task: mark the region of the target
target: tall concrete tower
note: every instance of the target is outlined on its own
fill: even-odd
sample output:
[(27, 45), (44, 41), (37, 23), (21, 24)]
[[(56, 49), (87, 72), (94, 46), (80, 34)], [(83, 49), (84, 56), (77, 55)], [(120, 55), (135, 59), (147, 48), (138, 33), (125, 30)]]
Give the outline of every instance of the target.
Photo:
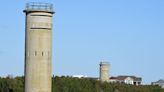
[(99, 77), (100, 81), (105, 82), (105, 81), (108, 82), (109, 80), (109, 68), (110, 64), (107, 62), (100, 62), (100, 79)]
[(54, 11), (53, 13), (53, 8), (52, 4), (42, 3), (27, 3), (26, 8), (24, 11), (26, 15), (26, 22), (25, 41), (25, 92), (51, 92), (51, 79), (52, 75), (51, 71), (52, 65), (52, 18)]

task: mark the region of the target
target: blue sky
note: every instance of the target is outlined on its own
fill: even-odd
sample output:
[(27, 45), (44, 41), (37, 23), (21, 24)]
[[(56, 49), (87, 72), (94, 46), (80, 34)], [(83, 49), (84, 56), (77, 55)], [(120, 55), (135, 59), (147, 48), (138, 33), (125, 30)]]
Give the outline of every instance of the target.
[[(156, 80), (160, 79), (164, 79), (164, 73), (163, 69), (164, 61), (164, 21), (164, 0), (33, 0), (36, 2), (49, 2), (54, 4), (55, 15), (53, 20), (54, 24), (53, 33), (53, 75), (71, 75), (82, 74), (95, 77), (99, 77), (99, 62), (103, 60), (111, 63), (110, 76), (125, 75), (134, 75), (142, 77), (144, 83), (149, 83)], [(25, 16), (23, 12), (22, 12), (25, 7), (25, 2), (34, 2), (31, 0), (5, 0), (0, 2), (0, 12), (1, 10), (0, 19), (0, 76), (5, 76), (9, 74), (16, 76), (21, 76), (24, 72), (24, 62), (25, 20)]]

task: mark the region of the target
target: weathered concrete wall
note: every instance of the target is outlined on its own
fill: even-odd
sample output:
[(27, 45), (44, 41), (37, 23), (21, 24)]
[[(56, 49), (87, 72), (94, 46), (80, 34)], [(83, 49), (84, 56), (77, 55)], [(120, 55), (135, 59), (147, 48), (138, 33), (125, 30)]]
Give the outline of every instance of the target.
[(109, 66), (110, 66), (108, 62), (101, 62), (100, 65), (100, 81), (104, 82), (104, 81), (108, 82), (109, 80)]
[(39, 11), (34, 11), (26, 12), (25, 10), (26, 14), (26, 29), (25, 48), (25, 92), (51, 92), (51, 78), (52, 72), (51, 74), (52, 62), (52, 13), (45, 12)]

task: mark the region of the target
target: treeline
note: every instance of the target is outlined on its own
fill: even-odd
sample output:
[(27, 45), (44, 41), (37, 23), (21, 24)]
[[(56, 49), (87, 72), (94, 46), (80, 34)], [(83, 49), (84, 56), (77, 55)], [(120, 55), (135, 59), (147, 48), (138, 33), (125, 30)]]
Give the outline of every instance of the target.
[[(164, 92), (164, 89), (162, 89), (158, 86), (152, 86), (148, 85), (136, 86), (123, 84), (115, 83), (102, 83), (94, 79), (80, 78), (82, 79), (76, 78), (66, 77), (62, 76), (64, 77), (53, 77), (52, 80), (52, 92)], [(23, 77), (19, 77), (11, 78), (13, 77), (8, 77), (6, 78), (0, 78), (0, 92), (24, 92), (24, 79)]]

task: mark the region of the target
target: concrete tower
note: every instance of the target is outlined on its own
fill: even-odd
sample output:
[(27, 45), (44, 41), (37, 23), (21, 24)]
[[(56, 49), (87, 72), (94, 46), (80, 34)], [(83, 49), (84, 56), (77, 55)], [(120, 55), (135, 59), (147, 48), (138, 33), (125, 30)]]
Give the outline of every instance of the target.
[(52, 75), (51, 71), (52, 65), (52, 18), (54, 11), (53, 13), (53, 8), (52, 4), (42, 3), (27, 3), (26, 8), (24, 11), (26, 15), (26, 22), (25, 41), (25, 91), (23, 92), (51, 92), (51, 79)]
[(107, 62), (100, 62), (100, 79), (99, 77), (100, 81), (104, 82), (104, 81), (108, 82), (109, 80), (109, 68), (110, 64)]

